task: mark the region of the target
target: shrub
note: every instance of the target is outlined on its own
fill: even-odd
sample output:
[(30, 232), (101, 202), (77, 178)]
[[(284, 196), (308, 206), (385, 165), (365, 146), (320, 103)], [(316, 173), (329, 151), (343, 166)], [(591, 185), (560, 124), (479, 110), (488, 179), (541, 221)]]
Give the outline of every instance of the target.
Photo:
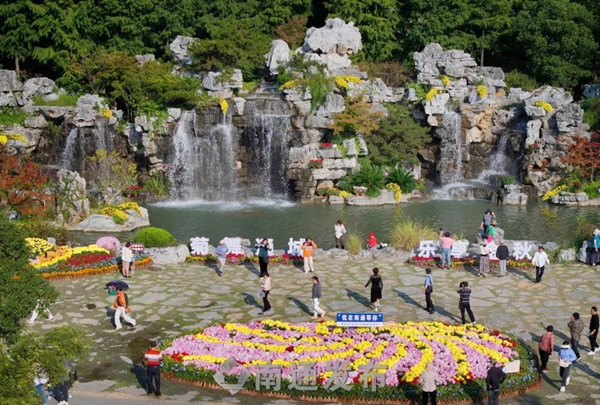
[(92, 169), (90, 177), (91, 182), (97, 186), (104, 192), (109, 186), (120, 193), (128, 186), (138, 184), (136, 164), (121, 157), (117, 150), (110, 153), (103, 149), (98, 149), (94, 156), (86, 158)]
[(405, 64), (398, 62), (390, 61), (388, 62), (365, 62), (359, 63), (360, 69), (367, 72), (370, 79), (374, 80), (377, 78), (381, 78), (388, 87), (403, 87), (407, 82), (411, 82), (411, 75), (408, 73)]
[(20, 108), (12, 107), (4, 107), (0, 109), (0, 125), (8, 126), (12, 126), (16, 124), (23, 125), (27, 117), (27, 113)]
[(175, 243), (175, 238), (168, 231), (161, 228), (151, 227), (147, 227), (137, 232), (134, 238), (134, 243), (143, 243), (147, 247), (162, 247), (173, 246)]
[(409, 251), (418, 246), (419, 242), (422, 240), (436, 239), (437, 235), (433, 229), (415, 222), (408, 220), (404, 220), (395, 225), (391, 232), (389, 237), (391, 246)]
[(389, 172), (387, 178), (386, 183), (394, 183), (400, 186), (401, 190), (405, 193), (409, 193), (416, 189), (417, 183), (412, 173), (402, 168), (398, 167)]
[(337, 188), (345, 192), (349, 193), (353, 193), (353, 188), (355, 184), (352, 174), (348, 174), (348, 175), (340, 179), (336, 185)]
[(304, 16), (294, 15), (289, 21), (276, 27), (275, 28), (274, 33), (276, 38), (284, 40), (289, 46), (293, 50), (302, 45), (305, 37), (308, 18)]
[(505, 74), (505, 82), (508, 88), (520, 88), (525, 91), (530, 91), (536, 89), (538, 86), (537, 82), (532, 78), (526, 74), (514, 70)]
[(348, 253), (352, 255), (355, 255), (359, 253), (363, 250), (363, 238), (361, 238), (358, 234), (354, 233), (348, 233), (348, 234), (345, 238), (345, 243)]
[(575, 239), (574, 243), (577, 248), (581, 247), (583, 242), (592, 239), (594, 230), (598, 227), (594, 224), (589, 222), (583, 222), (577, 221), (579, 222), (576, 228), (575, 233)]
[(61, 94), (57, 100), (49, 101), (44, 100), (43, 97), (37, 96), (33, 96), (33, 104), (37, 106), (58, 106), (69, 107), (67, 106), (75, 107), (78, 100), (80, 96), (75, 94)]
[(367, 187), (366, 195), (370, 197), (376, 197), (380, 195), (382, 190), (385, 186), (385, 177), (381, 167), (377, 166), (368, 165), (364, 165), (359, 172), (356, 173), (353, 177), (355, 180), (355, 185)]
[(587, 98), (580, 104), (584, 111), (584, 115), (583, 119), (585, 123), (589, 124), (591, 130), (600, 130), (600, 98)]
[(33, 217), (19, 223), (19, 224), (26, 233), (28, 237), (33, 238), (47, 239), (48, 237), (52, 237), (56, 239), (58, 245), (62, 245), (66, 244), (68, 240), (68, 236), (66, 228), (53, 224), (52, 222), (46, 221), (38, 217)]
[(581, 191), (585, 192), (590, 199), (592, 199), (600, 197), (600, 192), (599, 194), (598, 189), (600, 189), (600, 180), (595, 180), (597, 181), (590, 182), (582, 185), (581, 187)]
[(500, 178), (501, 182), (501, 183), (503, 186), (510, 185), (514, 184), (515, 180), (513, 176), (504, 176)]

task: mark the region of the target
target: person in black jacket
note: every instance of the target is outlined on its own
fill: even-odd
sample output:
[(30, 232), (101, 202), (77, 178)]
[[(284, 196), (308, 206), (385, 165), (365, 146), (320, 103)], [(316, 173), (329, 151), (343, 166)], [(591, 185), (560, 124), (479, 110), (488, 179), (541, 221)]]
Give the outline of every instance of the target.
[(475, 324), (475, 318), (473, 313), (470, 307), (470, 297), (472, 290), (468, 287), (469, 283), (465, 281), (460, 283), (460, 289), (456, 291), (460, 296), (459, 304), (459, 308), (461, 313), (461, 318), (463, 326), (466, 322), (465, 317), (465, 310), (468, 314), (471, 322)]
[(268, 271), (269, 255), (269, 251), (272, 250), (268, 243), (268, 239), (263, 239), (260, 245), (257, 246), (257, 253), (259, 258), (260, 276), (263, 277)]
[(374, 275), (371, 275), (368, 281), (364, 287), (371, 285), (371, 299), (370, 299), (372, 306), (375, 310), (375, 311), (379, 311), (379, 307), (382, 296), (382, 292), (383, 284), (381, 276), (378, 274), (380, 270), (376, 267), (372, 270)]
[(498, 247), (496, 251), (496, 256), (499, 260), (500, 277), (505, 277), (506, 273), (507, 260), (509, 256), (509, 250), (507, 246), (502, 242), (504, 241), (500, 241), (500, 245)]
[(500, 385), (504, 382), (507, 377), (502, 368), (497, 366), (496, 360), (491, 359), (491, 365), (488, 371), (486, 379), (486, 383), (488, 394), (488, 405), (499, 405), (499, 391)]
[(600, 325), (599, 318), (596, 305), (591, 308), (591, 315), (588, 338), (589, 338), (591, 348), (590, 349), (589, 355), (593, 355), (596, 351), (600, 351), (599, 345), (596, 341), (598, 334), (598, 330)]

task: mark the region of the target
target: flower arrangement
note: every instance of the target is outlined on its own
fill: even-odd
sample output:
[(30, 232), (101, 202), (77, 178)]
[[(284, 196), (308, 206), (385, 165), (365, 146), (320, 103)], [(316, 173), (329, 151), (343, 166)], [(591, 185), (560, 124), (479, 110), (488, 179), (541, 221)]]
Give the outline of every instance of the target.
[(346, 191), (342, 190), (336, 188), (335, 190), (337, 191), (337, 196), (338, 196), (345, 199), (354, 195)]
[(299, 79), (293, 79), (284, 83), (284, 84), (279, 87), (279, 90), (285, 90), (293, 88), (301, 84), (302, 81)]
[[(277, 264), (291, 265), (294, 264), (303, 264), (303, 256), (295, 256), (287, 254), (283, 254), (282, 256), (270, 256), (269, 259), (270, 263)], [(226, 258), (226, 263), (231, 264), (240, 264), (246, 262), (251, 262), (258, 263), (258, 256), (254, 255), (246, 256), (239, 254), (228, 254)], [(196, 263), (217, 262), (217, 256), (213, 254), (207, 255), (191, 255), (186, 258), (186, 262)]]
[(132, 210), (136, 211), (141, 217), (142, 213), (141, 210), (139, 206), (136, 202), (126, 202), (118, 205), (118, 209), (125, 211), (128, 210)]
[(450, 85), (451, 81), (449, 77), (445, 75), (443, 75), (441, 80), (444, 87), (448, 87)]
[(223, 115), (225, 115), (227, 112), (229, 108), (229, 105), (226, 99), (225, 99), (221, 97), (218, 99), (218, 103)]
[[(438, 264), (441, 265), (441, 261), (440, 256), (430, 257), (420, 257), (415, 255), (409, 259), (409, 263), (415, 264), (419, 266), (430, 266), (434, 264)], [(452, 257), (451, 263), (451, 267), (456, 267), (473, 266), (476, 262), (474, 257), (467, 256), (467, 257), (458, 258)]]
[[(55, 252), (48, 251), (42, 256), (38, 256), (37, 263), (33, 263), (33, 267), (37, 269), (43, 269), (58, 265), (60, 263), (67, 261), (72, 257), (84, 254), (93, 254), (97, 253), (104, 254), (110, 254), (108, 250), (101, 248), (94, 244), (86, 246), (73, 248), (63, 247), (57, 247)], [(50, 253), (56, 253), (51, 255)]]
[(552, 113), (553, 109), (552, 105), (546, 101), (541, 100), (533, 102), (533, 106), (542, 108), (542, 109), (548, 113)]
[(123, 193), (125, 197), (129, 198), (133, 197), (137, 197), (141, 191), (141, 186), (137, 185), (130, 185), (125, 189)]
[[(113, 258), (109, 260), (105, 260), (98, 262), (92, 262), (86, 267), (83, 263), (90, 258), (83, 259), (79, 262), (83, 264), (80, 268), (74, 267), (69, 268), (69, 267), (59, 270), (55, 270), (51, 267), (47, 272), (44, 268), (43, 277), (45, 279), (54, 279), (77, 278), (93, 275), (97, 275), (111, 273), (115, 273), (120, 271), (120, 264), (116, 262), (118, 259), (113, 256)], [(148, 266), (153, 263), (151, 257), (137, 254), (134, 261), (136, 270)]]
[(124, 224), (128, 218), (128, 214), (124, 211), (129, 210), (133, 210), (137, 212), (141, 217), (142, 213), (139, 205), (135, 202), (126, 202), (113, 206), (109, 206), (105, 207), (101, 210), (101, 214), (111, 216), (116, 224)]
[(113, 113), (112, 112), (109, 108), (105, 107), (103, 107), (100, 111), (101, 115), (106, 118), (110, 118), (109, 119), (113, 117)]
[(340, 76), (336, 76), (334, 79), (336, 86), (341, 89), (343, 88), (344, 89), (348, 87), (350, 83), (358, 84), (361, 83), (361, 79), (359, 77), (352, 75), (344, 75)]
[(402, 195), (402, 191), (401, 188), (398, 184), (394, 183), (388, 183), (386, 186), (386, 188), (394, 193), (394, 197), (396, 202), (399, 203)]
[(567, 185), (560, 185), (548, 191), (543, 195), (542, 200), (546, 201), (557, 195), (561, 192), (567, 189)]
[(320, 145), (321, 149), (330, 149), (332, 148), (334, 144), (330, 142), (322, 142)]
[(425, 102), (429, 102), (430, 101), (438, 95), (443, 93), (445, 92), (441, 89), (437, 88), (432, 88), (426, 93), (425, 98)]
[(27, 141), (24, 136), (23, 136), (19, 134), (7, 134), (3, 132), (0, 132), (0, 145), (6, 145), (10, 140), (14, 141), (18, 141), (23, 143), (27, 143)]
[[(377, 328), (338, 328), (334, 321), (315, 323), (291, 323), (272, 320), (265, 320), (246, 324), (226, 323), (205, 328), (191, 334), (181, 336), (165, 343), (162, 347), (164, 376), (214, 386), (214, 375), (228, 358), (232, 358), (239, 364), (227, 373), (233, 378), (246, 369), (255, 377), (262, 366), (271, 365), (281, 367), (281, 394), (322, 397), (343, 396), (349, 399), (356, 398), (365, 399), (392, 398), (404, 399), (402, 387), (408, 388), (415, 384), (428, 362), (432, 362), (439, 377), (437, 383), (440, 396), (444, 399), (467, 399), (469, 394), (463, 387), (467, 384), (481, 384), (486, 375), (490, 358), (504, 364), (518, 358), (521, 362), (521, 372), (510, 375), (502, 389), (516, 391), (533, 386), (539, 382), (533, 354), (526, 346), (500, 331), (489, 329), (482, 325), (454, 325), (438, 322), (387, 323)], [(299, 390), (290, 385), (298, 366), (305, 363), (314, 364), (312, 368), (316, 374), (315, 391)], [(340, 373), (333, 374), (332, 370), (340, 370), (340, 361), (343, 366), (342, 382), (351, 390), (326, 390), (331, 384), (330, 378), (340, 379)], [(364, 379), (377, 377), (382, 380), (383, 386), (371, 391)], [(255, 378), (251, 376), (243, 388), (255, 390)], [(366, 367), (370, 364), (376, 367), (371, 375), (366, 375)]]
[(54, 245), (46, 240), (39, 238), (25, 238), (25, 242), (35, 256), (39, 256), (50, 250), (54, 249)]
[(486, 85), (480, 84), (478, 85), (476, 90), (478, 95), (480, 99), (484, 99), (487, 96), (488, 92)]
[(323, 168), (323, 159), (313, 159), (308, 162), (308, 168), (311, 169), (319, 169)]

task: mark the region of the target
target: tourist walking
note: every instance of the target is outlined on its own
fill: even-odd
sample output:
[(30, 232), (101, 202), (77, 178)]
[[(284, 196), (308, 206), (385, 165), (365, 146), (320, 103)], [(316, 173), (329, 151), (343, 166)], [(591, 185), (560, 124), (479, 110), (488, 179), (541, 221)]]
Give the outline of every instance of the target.
[(509, 256), (509, 250), (507, 246), (505, 245), (503, 241), (500, 241), (499, 244), (498, 248), (496, 250), (496, 257), (498, 258), (499, 262), (499, 267), (500, 277), (504, 277), (506, 274), (507, 264), (507, 260)]
[(120, 318), (123, 317), (124, 320), (130, 324), (135, 327), (137, 322), (129, 316), (130, 309), (128, 303), (128, 297), (121, 287), (117, 287), (116, 290), (117, 292), (115, 300), (113, 304), (113, 308), (115, 309), (114, 320), (116, 331), (122, 328), (121, 322)]
[(432, 362), (431, 361), (427, 363), (425, 370), (421, 374), (418, 381), (422, 388), (422, 405), (427, 405), (430, 399), (432, 405), (437, 405), (437, 389), (435, 381), (439, 378), (435, 370)]
[(45, 391), (44, 385), (48, 383), (49, 379), (47, 374), (42, 367), (38, 364), (36, 364), (36, 374), (34, 378), (34, 383), (35, 389), (41, 398), (43, 405), (47, 405), (47, 399)]
[(592, 356), (599, 348), (597, 341), (598, 331), (599, 325), (599, 319), (596, 306), (591, 307), (591, 316), (588, 336), (590, 343), (590, 352), (587, 353)]
[(491, 225), (492, 221), (495, 221), (495, 214), (489, 209), (487, 209), (484, 214), (483, 217), (482, 221), (480, 225), (480, 234), (482, 239), (486, 238), (488, 234), (488, 227)]
[(577, 360), (580, 358), (580, 354), (578, 350), (578, 344), (581, 338), (581, 334), (584, 329), (584, 324), (580, 317), (580, 313), (576, 312), (572, 314), (572, 315), (570, 320), (567, 325), (570, 331), (571, 339), (570, 341), (571, 347), (576, 356)]
[(271, 310), (271, 306), (268, 297), (271, 287), (271, 281), (268, 272), (265, 272), (260, 279), (260, 287), (262, 294), (261, 293), (263, 300), (263, 310), (261, 314), (263, 314)]
[(547, 366), (549, 358), (554, 349), (554, 345), (553, 326), (549, 324), (546, 328), (546, 332), (541, 336), (540, 341), (538, 346), (541, 364), (541, 371), (545, 373), (549, 372)]
[(560, 369), (559, 374), (562, 380), (562, 385), (560, 389), (561, 392), (564, 392), (567, 385), (569, 385), (570, 379), (570, 369), (572, 362), (576, 360), (576, 356), (570, 346), (568, 341), (564, 341), (559, 351), (558, 355), (559, 365)]
[(226, 245), (224, 240), (220, 240), (219, 244), (215, 250), (215, 254), (217, 255), (218, 263), (218, 267), (217, 272), (219, 276), (222, 276), (224, 268), (226, 264), (226, 259), (229, 252), (227, 245)]
[(122, 275), (127, 278), (131, 278), (131, 264), (133, 257), (133, 252), (130, 248), (131, 244), (132, 243), (128, 242), (122, 248), (121, 252), (122, 268)]
[(378, 243), (377, 238), (376, 238), (374, 233), (369, 233), (369, 236), (367, 241), (367, 245), (368, 249), (372, 249), (377, 247)]
[(272, 250), (268, 243), (268, 241), (265, 237), (260, 244), (257, 249), (259, 260), (260, 274), (261, 278), (268, 270), (269, 256), (269, 252)]
[(490, 265), (489, 264), (489, 256), (491, 253), (490, 249), (485, 241), (480, 244), (480, 250), (479, 271), (476, 277), (486, 277), (489, 272)]
[(320, 316), (322, 318), (325, 316), (326, 312), (320, 308), (320, 301), (322, 293), (321, 292), (321, 285), (317, 276), (312, 276), (312, 296), (313, 314), (312, 319), (316, 319)]
[(542, 246), (539, 246), (538, 251), (534, 255), (531, 262), (535, 265), (536, 269), (536, 283), (542, 282), (542, 277), (544, 273), (545, 265), (550, 264), (548, 256), (544, 250)]
[(591, 264), (596, 266), (600, 266), (600, 229), (595, 229), (593, 233), (593, 243), (591, 259)]
[(456, 241), (451, 236), (451, 232), (444, 232), (442, 228), (440, 228), (440, 232), (439, 236), (441, 249), (441, 263), (442, 269), (451, 269), (451, 256), (452, 246)]
[(304, 272), (306, 273), (310, 272), (314, 272), (313, 255), (314, 251), (317, 247), (316, 243), (308, 236), (305, 241), (301, 246), (301, 249), (303, 253), (304, 267)]
[(345, 226), (343, 224), (341, 220), (338, 220), (334, 227), (335, 236), (336, 242), (336, 248), (339, 248), (344, 249), (344, 235), (346, 232)]
[(379, 274), (379, 269), (376, 267), (372, 269), (373, 274), (370, 277), (368, 281), (365, 285), (365, 287), (371, 286), (371, 299), (370, 297), (371, 304), (375, 311), (379, 311), (379, 307), (382, 296), (382, 292), (383, 284), (381, 276)]
[(499, 390), (500, 386), (505, 380), (507, 376), (499, 365), (496, 360), (492, 359), (491, 362), (490, 367), (488, 370), (486, 378), (486, 383), (488, 394), (488, 405), (498, 405), (499, 397)]
[(160, 388), (160, 376), (161, 372), (160, 368), (163, 358), (161, 352), (158, 350), (156, 341), (150, 341), (150, 347), (144, 354), (142, 361), (143, 365), (146, 367), (147, 377), (147, 395), (150, 396), (154, 394), (158, 399), (162, 396)]
[(29, 325), (34, 325), (35, 321), (39, 315), (39, 314), (42, 309), (45, 313), (48, 320), (50, 320), (54, 319), (54, 317), (48, 307), (49, 303), (46, 300), (42, 299), (38, 299), (36, 305), (36, 306), (32, 312), (30, 317), (27, 321), (28, 326)]
[(461, 314), (461, 318), (463, 326), (466, 322), (465, 315), (465, 311), (468, 313), (471, 323), (475, 324), (475, 318), (470, 306), (470, 296), (472, 291), (469, 287), (468, 282), (464, 281), (460, 283), (460, 288), (456, 291), (460, 296), (459, 303), (459, 307)]
[(431, 295), (433, 291), (433, 277), (431, 273), (431, 268), (425, 268), (426, 275), (423, 290), (425, 297), (426, 302), (426, 306), (425, 310), (431, 314), (435, 313), (435, 308), (431, 298)]

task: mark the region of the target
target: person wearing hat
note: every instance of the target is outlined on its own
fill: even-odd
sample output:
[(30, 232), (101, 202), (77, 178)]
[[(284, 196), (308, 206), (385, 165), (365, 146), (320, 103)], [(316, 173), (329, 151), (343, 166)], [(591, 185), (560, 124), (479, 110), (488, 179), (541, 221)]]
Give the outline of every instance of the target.
[(498, 405), (499, 397), (499, 390), (500, 386), (505, 380), (507, 376), (502, 369), (499, 364), (496, 360), (492, 359), (490, 363), (490, 367), (488, 370), (486, 378), (486, 383), (488, 394), (488, 405)]
[(595, 229), (593, 233), (593, 243), (591, 259), (591, 264), (596, 266), (600, 266), (600, 229)]
[(560, 376), (562, 379), (562, 385), (560, 389), (561, 393), (565, 391), (565, 387), (569, 384), (570, 380), (569, 373), (570, 375), (570, 367), (572, 362), (576, 360), (576, 356), (569, 344), (569, 341), (564, 341), (559, 351), (558, 356), (560, 370), (559, 371)]
[(224, 240), (220, 240), (219, 244), (215, 250), (215, 254), (217, 255), (218, 263), (219, 263), (218, 268), (218, 275), (221, 276), (226, 263), (226, 259), (227, 255), (229, 252), (227, 245), (226, 245)]

